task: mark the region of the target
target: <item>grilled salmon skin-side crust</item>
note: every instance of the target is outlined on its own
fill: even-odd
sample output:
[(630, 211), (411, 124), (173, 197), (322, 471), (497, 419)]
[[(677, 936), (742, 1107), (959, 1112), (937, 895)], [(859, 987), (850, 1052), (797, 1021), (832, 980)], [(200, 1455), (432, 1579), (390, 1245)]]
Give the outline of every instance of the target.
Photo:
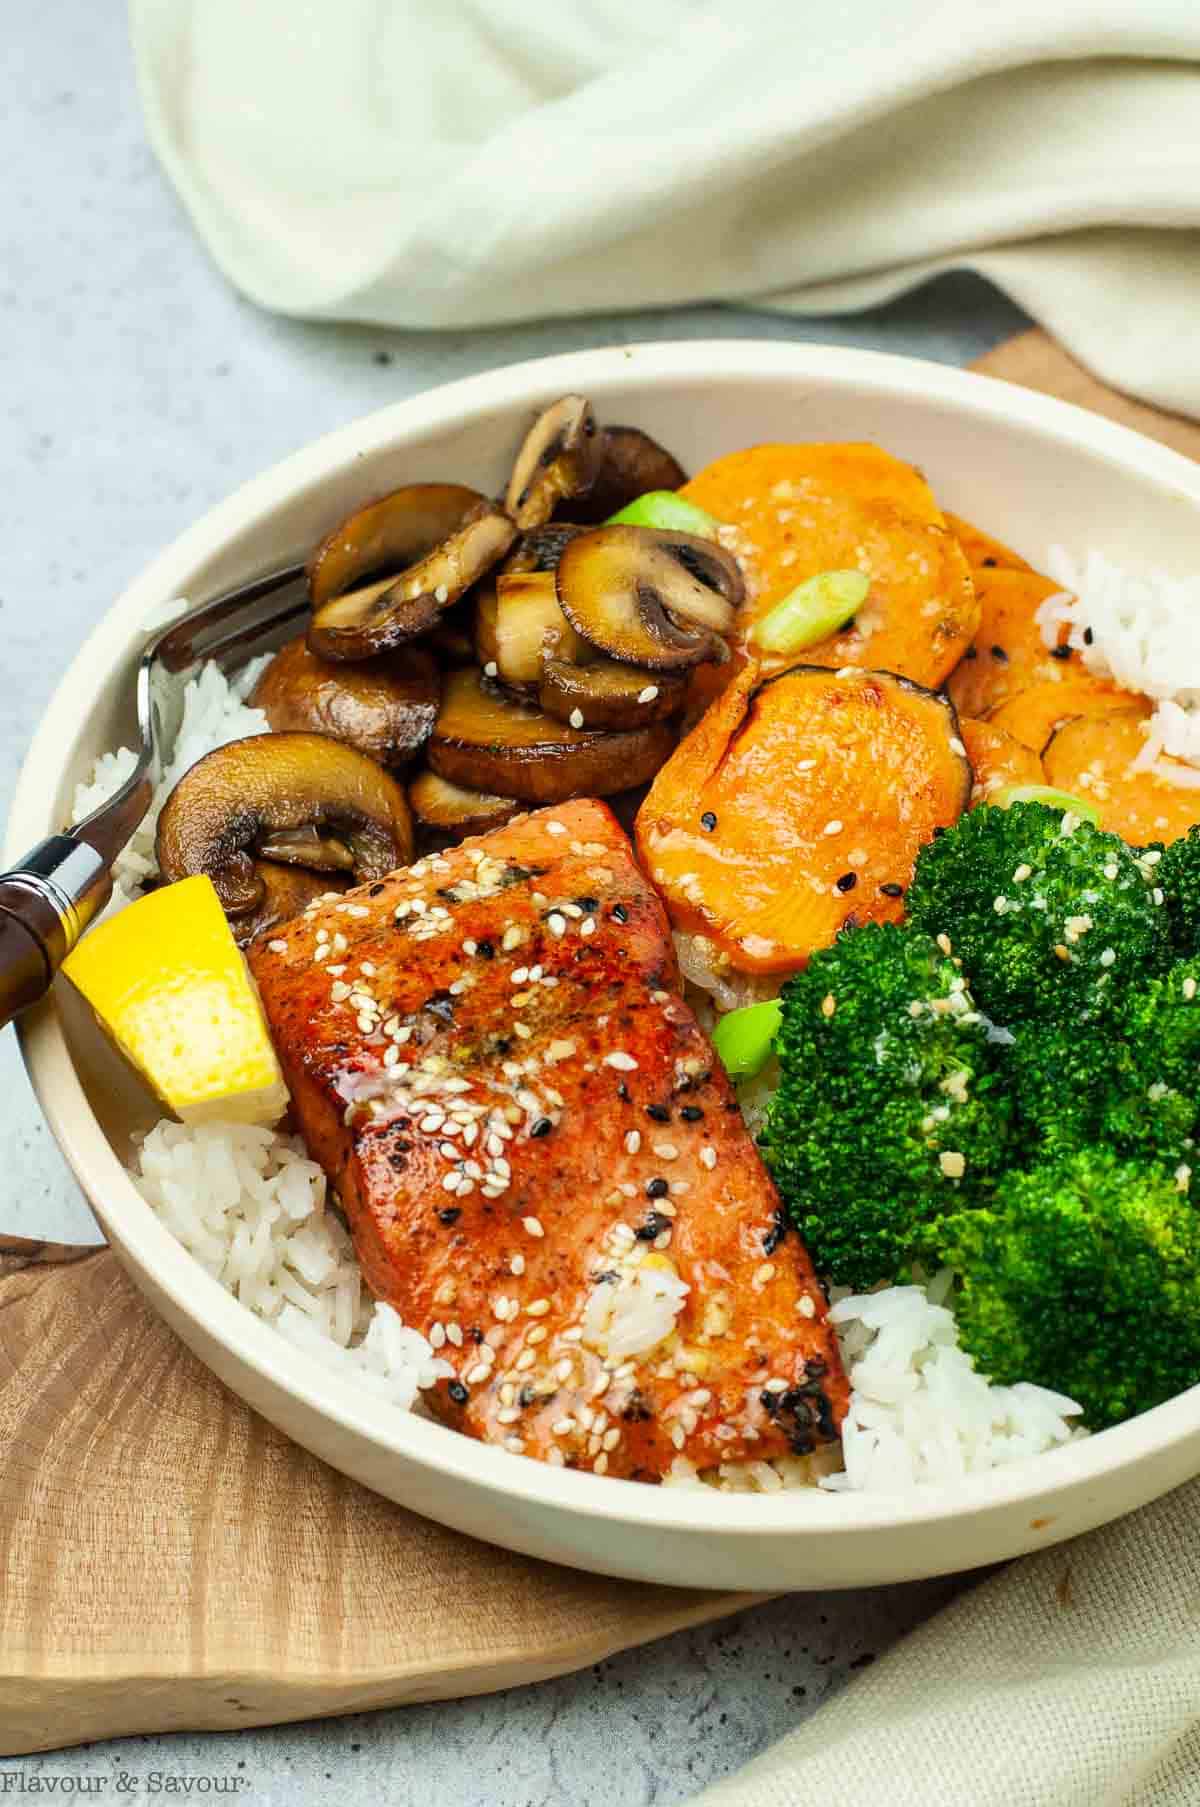
[(318, 903), (249, 954), (304, 1139), (338, 1191), (368, 1287), (431, 1341), (453, 1371), (424, 1396), (444, 1422), (517, 1453), (610, 1475), (658, 1481), (680, 1455), (697, 1467), (811, 1452), (837, 1439), (848, 1391), (820, 1285), (747, 1131), (726, 1076), (681, 994), (665, 912), (608, 809), (589, 800), (540, 811), (370, 885)]

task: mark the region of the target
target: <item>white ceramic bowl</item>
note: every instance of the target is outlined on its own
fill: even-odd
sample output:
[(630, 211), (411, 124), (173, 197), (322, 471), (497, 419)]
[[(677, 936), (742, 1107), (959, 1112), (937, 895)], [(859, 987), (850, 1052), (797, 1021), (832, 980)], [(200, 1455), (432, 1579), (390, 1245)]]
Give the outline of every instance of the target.
[[(1122, 563), (1194, 570), (1200, 534), (1200, 468), (1138, 435), (1054, 400), (967, 373), (869, 352), (800, 345), (717, 342), (606, 349), (501, 369), (401, 403), (326, 437), (242, 488), (163, 552), (98, 625), (61, 683), (30, 750), (7, 832), (9, 859), (66, 819), (74, 786), (97, 753), (130, 738), (134, 657), (145, 626), (176, 595), (201, 597), (303, 553), (355, 502), (403, 481), (447, 477), (495, 491), (533, 408), (568, 390), (590, 394), (603, 420), (640, 425), (660, 437), (691, 469), (730, 449), (765, 440), (871, 439), (923, 468), (944, 505), (980, 522), (1037, 562), (1049, 543), (1096, 544)], [(142, 1201), (121, 1165), (132, 1131), (146, 1122), (145, 1106), (62, 998), (26, 1019), (22, 1039), (41, 1106), (105, 1233), (131, 1276), (179, 1335), (232, 1389), (301, 1444), (386, 1496), (475, 1536), (580, 1568), (666, 1583), (766, 1590), (890, 1582), (989, 1563), (1083, 1531), (1150, 1500), (1200, 1470), (1200, 1388), (1116, 1429), (959, 1488), (895, 1499), (802, 1492), (760, 1497), (659, 1489), (540, 1466), (377, 1403), (287, 1345), (205, 1275)]]

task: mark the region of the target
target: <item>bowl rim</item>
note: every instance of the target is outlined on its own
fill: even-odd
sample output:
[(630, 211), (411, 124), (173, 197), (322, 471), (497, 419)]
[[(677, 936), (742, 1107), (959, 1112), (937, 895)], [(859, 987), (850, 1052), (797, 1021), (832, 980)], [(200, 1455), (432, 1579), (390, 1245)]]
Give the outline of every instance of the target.
[[(532, 1462), (356, 1391), (352, 1383), (284, 1340), (206, 1272), (144, 1202), (90, 1109), (52, 1002), (46, 1002), (20, 1023), (21, 1048), (36, 1095), (61, 1150), (102, 1225), (181, 1313), (243, 1366), (296, 1403), (443, 1482), (489, 1491), (498, 1499), (636, 1528), (739, 1539), (853, 1537), (901, 1527), (929, 1527), (1023, 1501), (1040, 1503), (1065, 1488), (1095, 1483), (1200, 1432), (1200, 1386), (1122, 1425), (1003, 1469), (899, 1496), (808, 1489), (756, 1495), (615, 1484), (611, 1478)], [(1128, 428), (1069, 403), (978, 373), (875, 350), (807, 343), (733, 339), (615, 345), (507, 365), (427, 390), (334, 429), (251, 479), (204, 514), (143, 569), (91, 631), (57, 686), (23, 762), (13, 797), (4, 853), (9, 861), (51, 829), (50, 802), (62, 774), (61, 755), (101, 670), (104, 682), (182, 586), (178, 579), (299, 489), (387, 447), (497, 412), (524, 408), (571, 389), (598, 396), (632, 383), (647, 390), (685, 380), (719, 384), (766, 377), (938, 401), (959, 412), (1030, 429), (1065, 449), (1089, 454), (1200, 505), (1200, 465)]]

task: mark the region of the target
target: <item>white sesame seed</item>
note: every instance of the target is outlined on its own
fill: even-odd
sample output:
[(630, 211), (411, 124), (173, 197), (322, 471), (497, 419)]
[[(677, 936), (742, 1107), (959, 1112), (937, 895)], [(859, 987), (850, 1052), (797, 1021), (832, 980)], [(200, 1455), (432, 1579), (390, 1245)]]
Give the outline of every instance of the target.
[(460, 1177), (457, 1171), (453, 1170), (444, 1176), (441, 1183), (443, 1190), (453, 1193), (458, 1192), (460, 1181)]
[(1164, 891), (1159, 887), (1154, 887), (1152, 894), (1153, 901), (1156, 906), (1161, 906), (1164, 902)]
[(275, 954), (281, 954), (287, 951), (287, 941), (278, 939), (273, 939), (267, 943), (269, 951)]
[(463, 1347), (463, 1332), (461, 1326), (456, 1322), (451, 1322), (446, 1324), (446, 1337), (451, 1344), (456, 1347)]
[(1032, 876), (1032, 868), (1028, 863), (1023, 863), (1015, 869), (1013, 876), (1014, 882), (1023, 882)]
[(637, 701), (640, 704), (648, 704), (656, 700), (659, 694), (659, 686), (651, 684), (647, 686), (638, 694)]
[(814, 1300), (806, 1294), (801, 1296), (797, 1303), (796, 1308), (799, 1313), (806, 1318), (813, 1318), (816, 1314), (816, 1308)]
[(617, 1050), (605, 1056), (603, 1064), (621, 1071), (632, 1071), (637, 1069), (638, 1065), (637, 1060), (623, 1050)]
[(531, 1302), (524, 1308), (527, 1315), (535, 1317), (541, 1317), (547, 1315), (550, 1310), (550, 1301), (545, 1298), (540, 1298)]
[(504, 1448), (510, 1453), (518, 1455), (524, 1453), (525, 1445), (524, 1439), (516, 1435), (510, 1435), (504, 1439)]
[(430, 1328), (428, 1340), (431, 1346), (436, 1349), (443, 1347), (447, 1339), (444, 1325), (440, 1322), (435, 1322)]
[(536, 1239), (541, 1239), (545, 1233), (539, 1218), (533, 1215), (522, 1218), (522, 1224), (527, 1234)]
[(843, 831), (843, 822), (839, 819), (832, 819), (826, 823), (823, 832), (827, 836), (835, 836)]
[(765, 1262), (756, 1269), (753, 1278), (753, 1285), (758, 1286), (765, 1286), (775, 1275), (775, 1265), (769, 1262)]
[(943, 1151), (939, 1156), (939, 1165), (944, 1176), (951, 1178), (961, 1178), (965, 1171), (966, 1161), (962, 1153), (957, 1151)]
[(678, 1149), (676, 1145), (668, 1141), (661, 1141), (653, 1143), (653, 1151), (655, 1155), (665, 1161), (673, 1161), (678, 1158)]
[(489, 661), (483, 666), (485, 676), (495, 679), (498, 675), (498, 664), (494, 661)]
[(496, 1423), (504, 1425), (514, 1424), (520, 1421), (521, 1413), (520, 1408), (513, 1406), (507, 1406), (496, 1413)]
[(547, 1339), (548, 1331), (544, 1325), (536, 1324), (527, 1333), (526, 1341), (531, 1346), (539, 1345)]
[(604, 1433), (602, 1441), (602, 1450), (610, 1452), (615, 1449), (621, 1438), (620, 1427), (612, 1426)]
[(1194, 977), (1188, 976), (1182, 981), (1182, 994), (1185, 1000), (1190, 1001), (1195, 998), (1197, 990), (1197, 982)]
[(514, 1364), (515, 1369), (522, 1372), (526, 1372), (534, 1366), (537, 1358), (535, 1352), (531, 1349), (525, 1349)]
[(574, 1370), (573, 1361), (569, 1358), (563, 1358), (557, 1364), (554, 1370), (554, 1376), (560, 1382), (564, 1382), (570, 1378)]
[(641, 1132), (635, 1129), (626, 1133), (624, 1144), (626, 1152), (633, 1156), (639, 1151), (641, 1144)]
[(827, 1019), (832, 1018), (836, 1010), (836, 999), (832, 993), (828, 993), (823, 999), (820, 1007), (822, 1016)]
[(596, 921), (594, 917), (588, 917), (580, 924), (580, 936), (586, 938), (591, 936), (596, 932), (597, 926)]
[(1117, 879), (1119, 872), (1119, 866), (1114, 862), (1110, 862), (1103, 867), (1103, 875), (1107, 880), (1112, 881)]
[(948, 957), (952, 954), (952, 944), (948, 935), (944, 931), (936, 936), (936, 944), (944, 955)]
[(482, 1384), (490, 1378), (490, 1364), (483, 1362), (477, 1362), (465, 1372), (463, 1379), (467, 1385), (475, 1385)]
[(555, 1421), (551, 1427), (552, 1434), (560, 1437), (568, 1435), (576, 1429), (576, 1421), (569, 1414)]
[(566, 920), (559, 912), (552, 912), (547, 919), (547, 929), (557, 938), (561, 938), (565, 933), (567, 925)]
[(1103, 968), (1111, 967), (1115, 962), (1116, 957), (1115, 950), (1110, 947), (1102, 951), (1099, 957), (1099, 963)]
[(578, 707), (571, 711), (569, 718), (569, 725), (576, 730), (584, 728), (584, 717), (582, 712)]
[(608, 1466), (608, 1455), (602, 1452), (596, 1456), (593, 1465), (593, 1472), (602, 1475), (607, 1472)]
[(523, 942), (523, 931), (515, 924), (506, 929), (502, 938), (502, 951), (511, 952)]
[(567, 831), (564, 825), (556, 819), (551, 819), (545, 823), (546, 832), (552, 836), (560, 836), (565, 835)]

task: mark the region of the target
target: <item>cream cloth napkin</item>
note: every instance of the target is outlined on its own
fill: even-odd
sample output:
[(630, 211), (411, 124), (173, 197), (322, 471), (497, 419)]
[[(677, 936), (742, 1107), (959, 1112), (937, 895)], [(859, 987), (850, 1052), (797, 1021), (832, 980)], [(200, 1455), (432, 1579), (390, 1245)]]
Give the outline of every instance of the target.
[(1192, 1482), (1153, 1505), (1113, 1525), (1015, 1565), (960, 1597), (909, 1637), (798, 1730), (731, 1778), (698, 1796), (694, 1807), (1195, 1807), (1200, 1800), (1200, 1482)]
[(131, 0), (133, 42), (151, 140), (220, 267), (256, 303), (290, 314), (412, 327), (454, 327), (717, 298), (808, 314), (863, 308), (944, 269), (970, 267), (995, 280), (1101, 376), (1160, 405), (1200, 415), (1200, 4), (1183, 0), (637, 0)]

